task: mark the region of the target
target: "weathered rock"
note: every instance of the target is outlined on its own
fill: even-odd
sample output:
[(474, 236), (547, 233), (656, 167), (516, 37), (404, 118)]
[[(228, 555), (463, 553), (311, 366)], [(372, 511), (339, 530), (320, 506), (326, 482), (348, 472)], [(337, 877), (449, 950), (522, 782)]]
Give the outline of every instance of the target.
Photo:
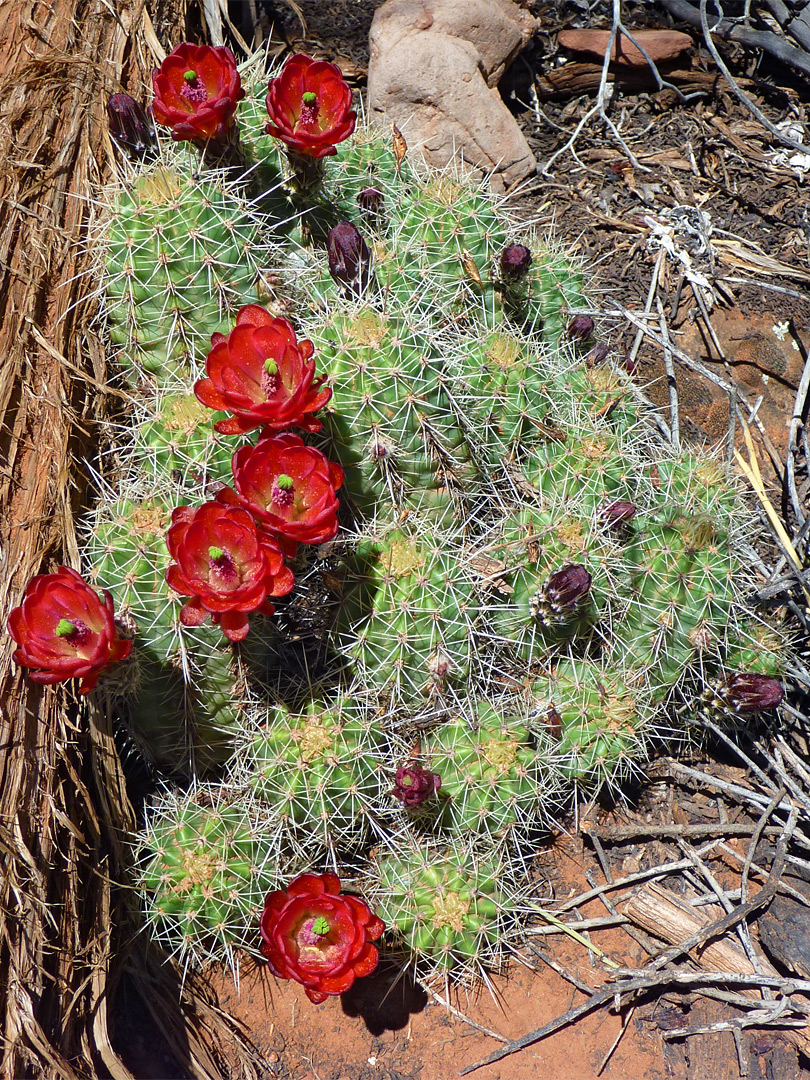
[(536, 161), (517, 124), (495, 88), (504, 71), (526, 43), (537, 25), (530, 15), (509, 0), (389, 0), (376, 13), (371, 27), (368, 90), (369, 111), (373, 120), (384, 125), (396, 123), (412, 151), (422, 153), (430, 164), (440, 168), (458, 158), (479, 175), (490, 174), (494, 190), (506, 190), (535, 172)]
[(467, 41), (477, 49), (483, 74), (489, 87), (497, 85), (505, 70), (530, 40), (537, 28), (537, 22), (530, 13), (510, 0), (389, 0), (375, 13), (370, 32), (371, 63), (375, 62), (375, 55), (386, 53), (408, 34), (428, 31)]
[[(632, 30), (633, 35), (655, 64), (666, 63), (693, 46), (692, 38), (687, 34), (671, 30)], [(610, 37), (610, 32), (603, 30), (573, 29), (560, 31), (557, 42), (563, 49), (603, 61)], [(629, 39), (623, 35), (612, 44), (611, 61), (625, 66), (640, 67), (647, 66), (648, 62), (644, 55)]]

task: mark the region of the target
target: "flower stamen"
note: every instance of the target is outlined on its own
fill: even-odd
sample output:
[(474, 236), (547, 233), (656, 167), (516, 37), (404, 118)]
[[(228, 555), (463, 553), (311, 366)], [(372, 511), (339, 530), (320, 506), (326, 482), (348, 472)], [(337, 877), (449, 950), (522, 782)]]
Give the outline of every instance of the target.
[(59, 620), (55, 630), (55, 635), (59, 638), (66, 640), (69, 644), (75, 647), (79, 647), (87, 641), (91, 633), (89, 628), (82, 620), (78, 619), (70, 620), (63, 618)]
[(317, 120), (319, 109), (317, 95), (313, 92), (306, 92), (302, 94), (302, 105), (299, 117), (299, 124), (309, 124), (313, 123)]
[(285, 507), (291, 505), (294, 498), (293, 478), (285, 474), (280, 474), (274, 481), (271, 491), (271, 500), (274, 505)]
[(200, 84), (197, 74), (194, 70), (188, 69), (183, 76), (183, 85), (180, 90), (181, 96), (192, 103), (201, 103), (208, 100), (208, 94), (204, 86)]
[(274, 395), (278, 388), (278, 382), (279, 368), (277, 362), (271, 358), (267, 358), (264, 363), (260, 383), (262, 392), (268, 399)]

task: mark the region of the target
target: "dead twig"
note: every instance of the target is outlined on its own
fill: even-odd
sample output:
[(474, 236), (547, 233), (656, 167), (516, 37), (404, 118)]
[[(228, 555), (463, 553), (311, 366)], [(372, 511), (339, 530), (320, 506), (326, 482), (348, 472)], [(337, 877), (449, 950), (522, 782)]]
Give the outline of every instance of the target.
[(651, 172), (648, 167), (640, 163), (607, 113), (606, 107), (607, 89), (612, 50), (618, 34), (623, 31), (626, 35), (621, 19), (621, 0), (612, 0), (612, 21), (610, 35), (606, 49), (595, 104), (586, 112), (565, 144), (553, 153), (541, 169), (542, 175), (549, 176), (552, 164), (568, 150), (580, 166), (584, 167), (574, 149), (580, 134), (592, 117), (598, 114), (615, 140), (619, 144), (634, 168), (644, 172)]
[[(806, 74), (810, 74), (810, 56), (803, 50), (792, 45), (772, 32), (755, 30), (726, 19), (720, 19), (712, 29), (712, 33), (724, 40), (733, 41), (765, 52), (784, 63), (794, 67)], [(686, 0), (661, 0), (662, 5), (676, 17), (695, 27), (701, 27), (702, 22), (699, 10)]]
[[(730, 71), (720, 55), (712, 39), (712, 31), (709, 26), (706, 8), (707, 0), (700, 0), (700, 23), (704, 41), (715, 62), (727, 80), (730, 87), (738, 99), (770, 134), (778, 142), (800, 152), (807, 153), (807, 146), (791, 138), (774, 126), (751, 98), (739, 87)], [(810, 58), (807, 58), (806, 66), (802, 68), (810, 73)]]

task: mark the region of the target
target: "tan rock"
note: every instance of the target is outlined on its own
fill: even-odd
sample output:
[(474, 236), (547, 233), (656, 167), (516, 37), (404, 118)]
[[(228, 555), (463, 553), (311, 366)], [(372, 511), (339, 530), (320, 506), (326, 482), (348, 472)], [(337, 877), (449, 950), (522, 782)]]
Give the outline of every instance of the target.
[(413, 153), (421, 152), (430, 164), (440, 168), (454, 159), (462, 161), (478, 175), (491, 174), (491, 186), (501, 192), (536, 172), (536, 161), (516, 121), (505, 106), (496, 88), (503, 71), (528, 40), (535, 26), (534, 19), (510, 0), (389, 0), (376, 13), (371, 27), (368, 85), (369, 110), (373, 122), (385, 126), (396, 123)]
[(525, 46), (537, 29), (537, 22), (530, 13), (510, 0), (389, 0), (375, 14), (369, 33), (371, 65), (409, 33), (429, 31), (470, 42), (478, 51), (483, 75), (490, 87), (497, 85), (505, 70)]

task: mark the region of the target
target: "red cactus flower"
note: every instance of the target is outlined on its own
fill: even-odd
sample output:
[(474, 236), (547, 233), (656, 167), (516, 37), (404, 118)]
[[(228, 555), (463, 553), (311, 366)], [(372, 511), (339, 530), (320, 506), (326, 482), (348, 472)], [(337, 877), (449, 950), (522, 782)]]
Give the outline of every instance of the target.
[(9, 632), (18, 646), (12, 658), (19, 665), (36, 669), (29, 675), (34, 682), (50, 684), (81, 677), (79, 692), (86, 695), (95, 687), (100, 673), (107, 665), (126, 658), (132, 649), (132, 641), (120, 639), (114, 621), (113, 601), (108, 591), (104, 591), (102, 600), (77, 572), (67, 567), (60, 567), (55, 574), (38, 575), (29, 582), (22, 605), (12, 610), (8, 620)]
[(339, 69), (334, 65), (299, 53), (291, 56), (284, 66), (279, 76), (269, 81), (266, 105), (270, 120), (265, 129), (267, 133), (283, 141), (290, 150), (307, 157), (320, 158), (336, 153), (336, 145), (351, 136), (355, 128), (356, 114), (351, 108), (352, 94)]
[(241, 447), (233, 456), (234, 492), (227, 488), (216, 496), (220, 501), (232, 503), (236, 500), (258, 519), (266, 530), (278, 537), (286, 554), (293, 554), (298, 543), (319, 544), (332, 539), (337, 533), (338, 490), (343, 482), (343, 469), (329, 460), (317, 449), (304, 444), (299, 435), (288, 433), (264, 437), (254, 446)]
[(320, 430), (322, 424), (311, 416), (330, 401), (333, 392), (328, 388), (320, 389), (326, 377), (315, 378), (315, 360), (310, 360), (314, 345), (308, 340), (297, 341), (294, 329), (286, 319), (273, 317), (266, 309), (256, 305), (249, 305), (238, 311), (235, 327), (227, 338), (218, 332), (212, 335), (212, 348), (206, 360), (207, 377), (196, 382), (194, 391), (199, 400), (210, 408), (234, 413), (232, 417), (215, 423), (215, 429), (222, 434), (240, 434), (261, 426), (276, 432), (295, 426), (314, 433)]
[(342, 994), (350, 988), (356, 979), (368, 975), (375, 970), (378, 962), (378, 949), (369, 943), (378, 940), (386, 927), (364, 902), (352, 896), (340, 894), (340, 880), (336, 875), (303, 873), (286, 888), (267, 895), (261, 921), (262, 953), (276, 977), (295, 980), (303, 986), (309, 999), (318, 1005), (329, 996)]
[(294, 575), (284, 564), (281, 548), (275, 540), (258, 530), (251, 516), (244, 509), (210, 501), (196, 509), (186, 506), (175, 509), (166, 539), (173, 562), (166, 574), (167, 583), (177, 592), (191, 598), (182, 608), (180, 620), (184, 626), (198, 626), (210, 615), (231, 641), (242, 641), (249, 631), (248, 613), (254, 611), (270, 616), (275, 610), (268, 598), (286, 595), (294, 586)]
[(174, 140), (211, 140), (224, 141), (229, 133), (238, 103), (244, 96), (234, 56), (227, 47), (198, 46), (183, 42), (164, 60), (159, 69), (154, 69), (152, 77), (154, 93), (153, 114), (158, 123), (170, 128)]

